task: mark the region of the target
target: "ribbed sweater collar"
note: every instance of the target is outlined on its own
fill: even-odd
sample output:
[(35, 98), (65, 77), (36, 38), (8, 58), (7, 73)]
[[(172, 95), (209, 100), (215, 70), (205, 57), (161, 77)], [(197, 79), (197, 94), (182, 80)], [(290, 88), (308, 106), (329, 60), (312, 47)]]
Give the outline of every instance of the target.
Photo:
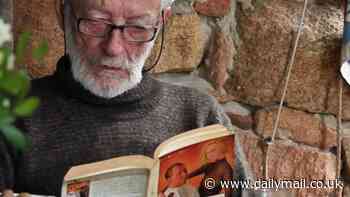
[(75, 80), (71, 71), (71, 65), (70, 60), (68, 56), (64, 56), (58, 61), (57, 70), (55, 74), (60, 81), (61, 87), (63, 87), (66, 93), (73, 97), (81, 100), (90, 104), (103, 105), (153, 105), (156, 101), (159, 94), (159, 84), (147, 74), (144, 74), (141, 82), (134, 88), (129, 90), (118, 96), (109, 99), (100, 97), (93, 94), (88, 90), (83, 87), (80, 83)]

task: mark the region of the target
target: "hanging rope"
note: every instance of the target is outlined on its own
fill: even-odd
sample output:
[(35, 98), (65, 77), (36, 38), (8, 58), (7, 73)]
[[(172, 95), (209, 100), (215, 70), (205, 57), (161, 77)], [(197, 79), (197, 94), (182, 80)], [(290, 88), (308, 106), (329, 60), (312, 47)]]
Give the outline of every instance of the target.
[(291, 74), (292, 69), (294, 64), (296, 53), (296, 52), (299, 42), (302, 30), (303, 30), (304, 24), (304, 20), (307, 7), (307, 4), (308, 0), (305, 0), (304, 2), (304, 6), (302, 15), (301, 20), (299, 25), (298, 30), (293, 49), (292, 55), (290, 60), (289, 65), (286, 81), (285, 86), (283, 90), (282, 98), (281, 98), (279, 107), (276, 122), (275, 120), (274, 130), (273, 128), (272, 142), (274, 142), (279, 124), (280, 116), (285, 98), (288, 87), (289, 82)]
[(274, 143), (279, 124), (282, 109), (288, 87), (288, 85), (290, 78), (291, 73), (294, 63), (297, 49), (302, 31), (304, 26), (304, 20), (308, 2), (308, 0), (304, 0), (304, 5), (302, 14), (298, 29), (297, 35), (295, 40), (291, 58), (288, 65), (288, 70), (285, 84), (280, 102), (276, 119), (271, 139), (266, 139), (264, 143), (266, 144), (265, 159), (265, 165), (264, 163), (265, 169), (264, 167), (265, 179), (267, 180), (269, 176), (268, 175), (268, 163), (269, 157), (268, 159), (269, 153), (268, 155), (269, 150), (269, 146)]
[[(342, 104), (343, 98), (342, 100), (343, 94), (343, 80), (340, 76), (339, 81), (339, 97), (338, 104), (337, 125), (337, 145), (336, 166), (336, 179), (340, 180), (341, 176), (341, 171), (342, 159), (341, 155), (342, 149), (342, 122), (343, 102)], [(348, 19), (349, 13), (349, 7), (350, 1), (348, 0), (343, 0), (344, 6), (344, 24), (343, 37), (342, 54), (341, 63), (343, 63), (349, 60), (349, 54), (343, 49), (346, 49), (348, 42), (349, 35), (348, 34), (349, 23)], [(342, 197), (342, 188), (337, 188), (337, 195), (338, 197)]]
[[(339, 83), (339, 98), (338, 105), (339, 105), (338, 109), (337, 126), (337, 153), (336, 162), (337, 166), (336, 171), (336, 179), (338, 179), (338, 181), (341, 177), (341, 160), (342, 142), (342, 104), (343, 86), (343, 81), (341, 77), (340, 76)], [(342, 196), (341, 188), (337, 188), (338, 190), (337, 196), (339, 197), (343, 197)]]

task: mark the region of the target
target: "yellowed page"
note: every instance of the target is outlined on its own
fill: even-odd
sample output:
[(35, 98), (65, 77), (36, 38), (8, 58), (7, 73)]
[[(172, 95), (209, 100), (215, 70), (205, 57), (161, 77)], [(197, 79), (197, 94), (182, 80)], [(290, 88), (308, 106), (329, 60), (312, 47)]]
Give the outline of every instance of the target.
[(151, 169), (153, 165), (153, 159), (140, 155), (134, 155), (132, 156), (125, 156), (107, 160), (92, 163), (76, 166), (71, 168), (65, 176), (63, 181), (69, 181), (77, 179), (80, 179), (106, 173), (128, 169), (143, 169), (141, 168)]
[(159, 145), (156, 150), (154, 154), (154, 158), (159, 158), (167, 154), (175, 151), (182, 148), (204, 141), (217, 138), (226, 136), (234, 134), (233, 131), (229, 131), (227, 128), (219, 124), (214, 124), (216, 125), (212, 125), (205, 127), (196, 129), (185, 132), (181, 134), (168, 139)]
[(143, 197), (147, 196), (147, 192), (149, 185), (149, 179), (154, 162), (154, 160), (148, 157), (142, 156), (125, 156), (98, 162), (72, 167), (65, 176), (62, 191), (62, 197), (107, 197), (111, 196), (118, 197), (128, 196), (133, 197)]
[(160, 160), (156, 159), (150, 175), (148, 189), (147, 197), (158, 197), (157, 190), (158, 192), (158, 186), (159, 168), (159, 161)]

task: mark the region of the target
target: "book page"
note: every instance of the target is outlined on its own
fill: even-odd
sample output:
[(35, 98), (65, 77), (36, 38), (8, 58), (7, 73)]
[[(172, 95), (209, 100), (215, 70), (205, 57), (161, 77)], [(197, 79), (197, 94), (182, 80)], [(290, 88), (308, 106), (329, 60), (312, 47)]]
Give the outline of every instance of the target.
[(216, 125), (212, 125), (187, 131), (168, 139), (160, 144), (157, 148), (154, 154), (154, 158), (158, 158), (182, 148), (208, 140), (217, 138), (234, 134), (234, 132), (229, 130), (222, 125), (218, 124), (214, 124)]
[(112, 197), (110, 196), (117, 197), (145, 197), (147, 192), (148, 179), (149, 173), (146, 171), (139, 171), (141, 170), (133, 172), (121, 173), (113, 178), (105, 179), (95, 180), (91, 182), (90, 187), (91, 197)]
[(207, 196), (210, 197), (225, 197), (225, 194), (216, 194), (218, 195)]
[(123, 197), (127, 196), (130, 197), (144, 197), (147, 195), (148, 179), (150, 173), (148, 169), (135, 169), (131, 170), (120, 171), (116, 172), (105, 175), (96, 176), (88, 180), (78, 181), (68, 184), (67, 189), (67, 197)]
[(149, 179), (148, 192), (147, 197), (158, 197), (158, 186), (159, 168), (159, 160), (155, 160), (155, 162), (153, 168), (149, 171), (151, 172), (150, 175)]
[(108, 174), (113, 172), (126, 170), (129, 169), (149, 169), (153, 168), (154, 163), (153, 159), (145, 156), (139, 155), (131, 155), (129, 156), (124, 156), (110, 159), (91, 163), (75, 166), (70, 169), (65, 176), (64, 179), (65, 182), (69, 182), (75, 180), (87, 178), (103, 174)]
[(139, 197), (143, 197), (147, 196), (147, 192), (150, 184), (149, 179), (152, 169), (155, 164), (155, 160), (145, 156), (139, 155), (129, 155), (91, 163), (75, 166), (70, 169), (65, 176), (62, 188), (62, 197), (97, 197), (112, 196), (117, 197), (122, 196)]
[(159, 168), (158, 191), (158, 196), (172, 197), (180, 197), (184, 196), (189, 197), (212, 196), (219, 197), (230, 196), (233, 191), (231, 189), (221, 188), (220, 181), (229, 180), (233, 180), (234, 176), (233, 171), (235, 164), (234, 135), (227, 135), (229, 136), (220, 137), (200, 142), (183, 148), (167, 154), (159, 158), (160, 167)]

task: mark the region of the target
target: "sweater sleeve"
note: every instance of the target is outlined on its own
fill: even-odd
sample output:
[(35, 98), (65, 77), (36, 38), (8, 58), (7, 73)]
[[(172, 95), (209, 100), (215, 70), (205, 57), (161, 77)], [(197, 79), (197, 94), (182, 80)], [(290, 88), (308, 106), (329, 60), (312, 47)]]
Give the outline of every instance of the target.
[(214, 124), (221, 124), (225, 126), (227, 128), (231, 130), (234, 130), (231, 128), (233, 128), (230, 120), (226, 114), (221, 106), (214, 97), (211, 96), (210, 99), (211, 106), (206, 122), (207, 125)]
[(6, 141), (1, 133), (0, 134), (0, 192), (5, 190), (6, 189), (13, 189), (14, 185), (14, 171), (13, 154), (12, 154), (14, 150), (6, 143)]

